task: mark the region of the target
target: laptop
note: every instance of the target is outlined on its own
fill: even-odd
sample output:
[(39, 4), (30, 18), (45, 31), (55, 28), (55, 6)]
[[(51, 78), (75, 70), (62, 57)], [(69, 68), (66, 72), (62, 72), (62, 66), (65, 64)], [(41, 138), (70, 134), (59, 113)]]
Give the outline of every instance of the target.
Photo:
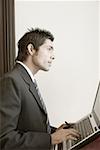
[(79, 131), (81, 135), (79, 139), (75, 141), (73, 140), (64, 141), (63, 144), (63, 148), (61, 149), (66, 150), (77, 150), (81, 148), (85, 145), (91, 142), (95, 139), (100, 136), (100, 81), (98, 87), (96, 94), (94, 103), (91, 113), (84, 117), (78, 121), (73, 125), (73, 128)]

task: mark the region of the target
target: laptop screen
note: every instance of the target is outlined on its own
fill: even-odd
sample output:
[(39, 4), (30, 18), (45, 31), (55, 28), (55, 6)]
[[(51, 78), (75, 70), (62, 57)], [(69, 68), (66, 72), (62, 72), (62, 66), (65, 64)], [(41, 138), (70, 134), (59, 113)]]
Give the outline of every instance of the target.
[(99, 84), (96, 95), (95, 100), (94, 106), (93, 107), (93, 111), (96, 115), (97, 118), (99, 122), (99, 126), (100, 124), (100, 81)]

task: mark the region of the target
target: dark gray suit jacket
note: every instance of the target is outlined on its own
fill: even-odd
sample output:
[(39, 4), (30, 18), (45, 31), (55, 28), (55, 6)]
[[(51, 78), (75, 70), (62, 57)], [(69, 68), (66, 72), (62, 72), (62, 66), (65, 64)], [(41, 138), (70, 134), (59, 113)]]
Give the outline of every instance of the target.
[(1, 120), (0, 127), (0, 139), (1, 149), (4, 150), (49, 150), (51, 146), (51, 137), (49, 133), (47, 133), (47, 127), (46, 123), (47, 115), (44, 111), (40, 100), (36, 90), (34, 84), (31, 79), (24, 67), (19, 64), (16, 64), (16, 65), (12, 72), (6, 74), (4, 78), (0, 80), (0, 116)]

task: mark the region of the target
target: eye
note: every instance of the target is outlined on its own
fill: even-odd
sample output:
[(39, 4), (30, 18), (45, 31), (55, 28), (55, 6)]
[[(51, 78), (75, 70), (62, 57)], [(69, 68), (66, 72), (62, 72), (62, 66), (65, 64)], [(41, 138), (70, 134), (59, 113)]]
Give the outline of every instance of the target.
[(50, 51), (53, 49), (49, 48), (47, 49)]
[(53, 51), (53, 47), (52, 46), (48, 46), (50, 47), (47, 47), (48, 51)]

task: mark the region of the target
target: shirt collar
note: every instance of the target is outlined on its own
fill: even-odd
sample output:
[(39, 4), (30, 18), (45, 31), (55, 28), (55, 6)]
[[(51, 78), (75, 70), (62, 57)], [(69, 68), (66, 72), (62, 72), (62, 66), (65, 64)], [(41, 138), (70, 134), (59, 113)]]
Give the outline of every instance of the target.
[(18, 63), (22, 65), (27, 71), (31, 78), (34, 83), (35, 81), (35, 79), (31, 71), (24, 63), (20, 61), (15, 61)]

